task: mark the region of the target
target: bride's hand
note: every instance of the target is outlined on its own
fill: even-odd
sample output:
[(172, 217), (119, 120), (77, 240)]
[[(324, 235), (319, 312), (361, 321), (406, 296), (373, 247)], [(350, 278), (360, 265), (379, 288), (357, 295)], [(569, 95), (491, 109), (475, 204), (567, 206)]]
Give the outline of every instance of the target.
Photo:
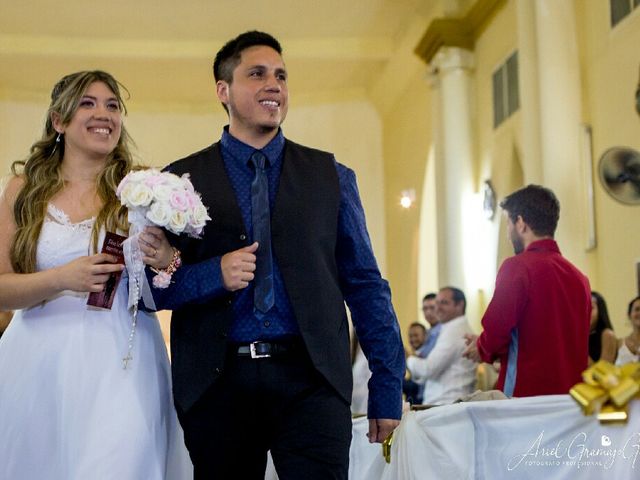
[(139, 245), (143, 255), (143, 260), (145, 264), (157, 269), (164, 269), (170, 264), (173, 257), (173, 248), (168, 241), (164, 232), (160, 227), (147, 226), (139, 237)]
[(120, 263), (115, 263), (118, 261), (117, 257), (103, 253), (80, 257), (60, 267), (59, 277), (60, 285), (60, 290), (69, 290), (79, 292), (101, 292), (110, 276), (113, 272), (120, 272), (124, 269), (124, 265)]

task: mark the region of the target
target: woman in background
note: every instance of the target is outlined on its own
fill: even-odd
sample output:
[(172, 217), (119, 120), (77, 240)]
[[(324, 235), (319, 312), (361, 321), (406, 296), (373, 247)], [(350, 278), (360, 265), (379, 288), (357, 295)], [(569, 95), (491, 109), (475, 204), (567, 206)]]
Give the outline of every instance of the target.
[(600, 360), (604, 360), (613, 363), (616, 359), (618, 347), (618, 341), (613, 330), (610, 320), (606, 303), (602, 295), (595, 291), (591, 291), (591, 298), (592, 305), (589, 340), (589, 355), (591, 363)]
[(628, 336), (623, 339), (620, 339), (618, 345), (618, 357), (616, 361), (616, 365), (622, 365), (628, 363), (640, 361), (640, 296), (636, 296), (628, 305), (628, 317), (632, 327), (632, 331)]
[[(128, 344), (132, 329), (131, 315), (127, 309), (128, 284), (123, 277), (110, 310), (87, 306), (88, 293), (102, 291), (111, 275), (124, 269), (112, 255), (99, 253), (106, 231), (124, 234), (128, 231), (126, 211), (115, 196), (116, 186), (132, 166), (128, 135), (122, 123), (123, 102), (117, 80), (101, 70), (66, 75), (54, 87), (42, 137), (31, 147), (29, 159), (12, 164), (13, 175), (0, 197), (0, 310), (17, 310), (0, 343), (0, 478), (15, 480), (83, 480), (88, 479), (163, 480), (188, 478), (190, 466), (172, 403), (168, 358), (156, 317), (140, 311), (131, 352)], [(141, 245), (147, 263), (158, 268), (166, 267), (158, 259), (168, 255)]]

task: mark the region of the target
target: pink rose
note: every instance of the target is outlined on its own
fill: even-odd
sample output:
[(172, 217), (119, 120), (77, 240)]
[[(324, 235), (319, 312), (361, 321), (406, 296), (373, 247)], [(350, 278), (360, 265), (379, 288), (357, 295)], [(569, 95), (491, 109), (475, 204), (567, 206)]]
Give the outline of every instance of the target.
[(187, 195), (186, 192), (177, 190), (171, 193), (170, 198), (170, 203), (173, 208), (182, 212), (186, 212), (189, 206)]
[(144, 182), (148, 187), (152, 188), (158, 185), (164, 184), (164, 180), (161, 174), (158, 172), (159, 173), (150, 176), (146, 178)]
[(187, 191), (186, 194), (188, 208), (191, 212), (200, 202), (200, 200), (198, 196), (193, 192)]
[(152, 281), (154, 288), (165, 289), (170, 285), (171, 281), (171, 275), (165, 272), (160, 272), (154, 276)]

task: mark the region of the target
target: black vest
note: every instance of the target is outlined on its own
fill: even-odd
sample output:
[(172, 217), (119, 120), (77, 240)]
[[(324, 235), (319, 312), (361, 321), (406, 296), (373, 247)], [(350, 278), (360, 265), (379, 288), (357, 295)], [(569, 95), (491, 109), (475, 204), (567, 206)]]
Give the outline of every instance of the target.
[[(348, 326), (335, 258), (340, 191), (333, 155), (296, 144), (286, 140), (283, 163), (271, 221), (273, 255), (280, 269), (296, 320), (314, 366), (346, 401), (350, 403), (352, 386)], [(232, 319), (233, 292), (200, 304), (192, 304), (173, 311), (171, 325), (172, 372), (175, 402), (184, 412), (190, 408), (223, 371), (226, 351), (226, 338)], [(195, 189), (200, 193), (212, 219), (206, 226), (201, 239), (192, 239), (186, 236), (172, 237), (172, 241), (181, 251), (184, 264), (192, 264), (225, 254), (249, 244), (233, 188), (224, 169), (219, 142), (171, 165), (167, 168), (178, 176), (188, 172)]]

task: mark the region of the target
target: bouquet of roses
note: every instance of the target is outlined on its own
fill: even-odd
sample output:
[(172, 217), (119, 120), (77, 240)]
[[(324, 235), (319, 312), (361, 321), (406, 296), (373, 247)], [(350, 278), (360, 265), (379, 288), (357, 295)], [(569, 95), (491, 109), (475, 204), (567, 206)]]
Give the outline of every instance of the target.
[(175, 234), (185, 233), (193, 237), (199, 237), (206, 223), (210, 219), (198, 193), (196, 193), (189, 179), (189, 175), (185, 174), (181, 177), (168, 172), (162, 172), (152, 169), (131, 172), (125, 176), (119, 185), (116, 193), (122, 204), (129, 209), (129, 223), (142, 226), (149, 225), (154, 225), (165, 228)]
[[(118, 186), (116, 193), (122, 204), (128, 208), (128, 218), (130, 226), (129, 238), (123, 244), (126, 265), (129, 272), (129, 307), (135, 306), (141, 296), (148, 307), (155, 308), (154, 302), (144, 274), (144, 266), (141, 252), (138, 245), (138, 236), (148, 224), (158, 226), (178, 235), (184, 233), (196, 239), (200, 236), (205, 225), (210, 218), (199, 194), (195, 191), (187, 173), (179, 177), (174, 174), (153, 169), (132, 171), (125, 176)], [(152, 280), (156, 288), (167, 288), (170, 279), (161, 272)]]

